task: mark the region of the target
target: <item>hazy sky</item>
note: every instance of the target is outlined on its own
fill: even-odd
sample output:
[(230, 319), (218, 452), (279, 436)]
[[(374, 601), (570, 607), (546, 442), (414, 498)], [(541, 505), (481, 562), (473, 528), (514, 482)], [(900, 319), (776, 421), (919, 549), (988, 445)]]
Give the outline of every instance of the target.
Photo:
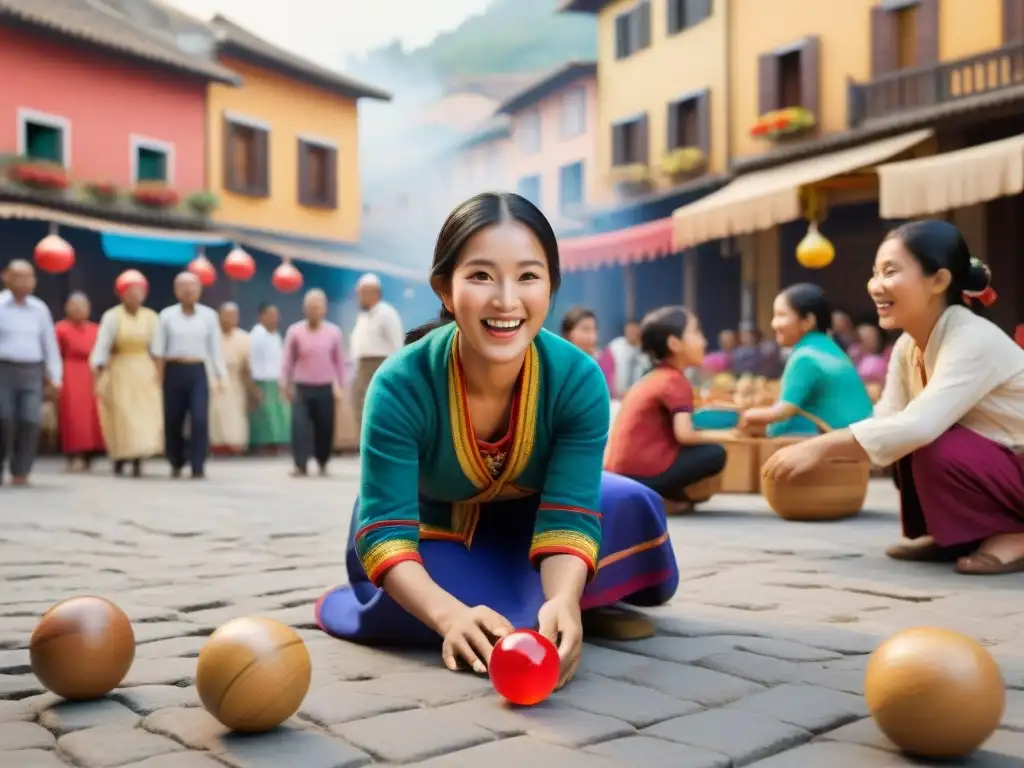
[(346, 55), (358, 53), (398, 38), (412, 48), (430, 42), (438, 33), (452, 28), (467, 16), (484, 8), (487, 0), (163, 0), (205, 20), (219, 12), (272, 42), (326, 64), (340, 67)]

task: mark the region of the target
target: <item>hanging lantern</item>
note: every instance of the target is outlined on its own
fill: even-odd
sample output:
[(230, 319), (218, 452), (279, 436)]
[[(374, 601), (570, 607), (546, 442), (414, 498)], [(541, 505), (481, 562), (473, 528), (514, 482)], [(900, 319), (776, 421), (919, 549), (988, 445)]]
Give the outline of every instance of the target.
[(291, 262), (286, 260), (274, 270), (272, 277), (272, 282), (275, 288), (283, 293), (293, 293), (301, 289), (303, 285), (303, 277), (301, 273)]
[(197, 276), (200, 280), (201, 284), (204, 288), (212, 286), (216, 281), (217, 274), (215, 268), (206, 256), (201, 254), (188, 265), (188, 271)]
[(224, 270), (228, 277), (237, 281), (248, 281), (254, 276), (256, 269), (255, 262), (251, 255), (241, 248), (236, 246), (228, 255), (224, 262)]
[(34, 251), (34, 259), (36, 264), (41, 271), (53, 274), (62, 274), (68, 272), (75, 264), (75, 251), (69, 243), (57, 234), (56, 227), (51, 227), (50, 233), (37, 244)]
[(115, 292), (118, 297), (123, 297), (126, 292), (130, 287), (138, 285), (143, 287), (144, 290), (148, 291), (148, 282), (145, 276), (137, 270), (133, 269), (129, 269), (121, 273), (115, 281)]
[(824, 237), (819, 231), (816, 223), (812, 221), (805, 236), (796, 248), (796, 259), (804, 267), (810, 269), (819, 269), (829, 266), (835, 258), (835, 249), (831, 242)]

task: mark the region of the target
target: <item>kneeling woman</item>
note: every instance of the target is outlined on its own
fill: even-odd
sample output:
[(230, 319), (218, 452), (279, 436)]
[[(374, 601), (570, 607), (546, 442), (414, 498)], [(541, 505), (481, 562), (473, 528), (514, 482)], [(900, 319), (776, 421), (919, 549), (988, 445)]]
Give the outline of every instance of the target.
[(626, 393), (612, 429), (605, 461), (605, 469), (633, 478), (654, 490), (664, 498), (667, 512), (676, 514), (690, 510), (693, 506), (686, 493), (686, 487), (722, 472), (726, 461), (726, 451), (722, 445), (702, 443), (692, 423), (693, 389), (684, 374), (685, 368), (702, 364), (706, 343), (696, 317), (682, 307), (668, 307), (654, 311), (644, 319), (641, 328), (642, 350), (656, 361), (656, 367)]
[[(333, 636), (366, 643), (440, 645), (444, 662), (453, 671), (462, 660), (480, 673), (487, 670), (493, 639), (521, 627), (535, 627), (559, 643), (563, 683), (574, 673), (582, 645), (582, 610), (601, 608), (622, 601), (651, 606), (670, 599), (679, 581), (660, 498), (641, 484), (601, 471), (609, 420), (609, 394), (598, 364), (563, 338), (541, 329), (560, 279), (556, 236), (538, 208), (516, 194), (481, 194), (458, 206), (445, 222), (436, 245), (430, 281), (443, 302), (441, 323), (385, 362), (375, 376), (367, 396), (362, 435), (360, 499), (354, 511), (346, 559), (349, 584), (326, 593), (315, 607), (318, 625)], [(605, 628), (635, 635), (652, 633), (638, 616), (605, 612)]]
[(903, 330), (890, 359), (885, 386), (874, 416), (845, 429), (780, 450), (765, 463), (764, 475), (783, 480), (804, 473), (828, 458), (868, 459), (880, 466), (894, 465), (900, 494), (903, 531), (908, 540), (887, 549), (889, 557), (906, 560), (941, 560), (970, 552), (956, 560), (959, 573), (983, 575), (1024, 571), (1024, 352), (996, 326), (973, 312), (964, 302), (994, 298), (987, 267), (972, 258), (959, 230), (945, 221), (930, 220), (906, 224), (889, 234), (878, 250), (869, 291), (878, 309), (881, 327)]
[(778, 402), (772, 406), (749, 409), (742, 414), (739, 428), (752, 430), (767, 427), (768, 437), (811, 435), (824, 431), (843, 428), (872, 415), (872, 403), (866, 388), (850, 358), (828, 334), (831, 327), (832, 310), (825, 292), (819, 287), (808, 282), (791, 286), (779, 294), (774, 301), (772, 327), (779, 345), (793, 349), (783, 371)]

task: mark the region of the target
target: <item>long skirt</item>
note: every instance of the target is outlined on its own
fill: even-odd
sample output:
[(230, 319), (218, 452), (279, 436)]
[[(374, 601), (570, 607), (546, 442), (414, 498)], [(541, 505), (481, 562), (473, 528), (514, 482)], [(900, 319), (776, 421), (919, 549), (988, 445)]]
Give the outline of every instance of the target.
[(248, 398), (244, 380), (236, 372), (232, 371), (219, 389), (211, 387), (211, 394), (208, 415), (210, 446), (219, 453), (240, 453), (248, 447), (249, 437)]
[(99, 410), (103, 436), (110, 459), (115, 461), (141, 459), (161, 455), (164, 449), (163, 398), (154, 363), (148, 353), (114, 353), (99, 382)]
[(286, 446), (290, 440), (291, 411), (290, 406), (281, 396), (278, 381), (256, 381), (255, 385), (260, 393), (260, 400), (257, 407), (250, 417), (250, 442), (253, 448)]
[(59, 399), (59, 429), (62, 453), (69, 455), (102, 453), (105, 449), (100, 422), (98, 405), (94, 390), (93, 376), (87, 360), (67, 356), (64, 360), (64, 377)]
[(948, 547), (977, 542), (999, 533), (1024, 533), (1024, 457), (958, 424), (929, 444), (898, 461), (895, 467), (895, 479), (901, 495), (901, 519), (904, 535), (912, 540), (930, 534), (939, 546)]
[[(420, 540), (419, 550), (424, 566), (436, 583), (467, 606), (485, 605), (500, 613), (516, 628), (536, 628), (538, 612), (545, 600), (539, 573), (527, 559), (539, 500), (535, 497), (483, 505), (471, 549), (456, 541)], [(638, 482), (610, 473), (603, 473), (600, 508), (604, 520), (598, 572), (586, 589), (580, 606), (585, 609), (607, 606), (621, 601), (644, 606), (660, 605), (671, 599), (678, 585), (679, 576), (661, 497)], [(369, 582), (352, 543), (357, 529), (357, 514), (353, 514), (346, 555), (349, 585), (338, 587), (324, 594), (315, 606), (316, 623), (326, 633), (351, 641), (395, 645), (440, 645), (441, 637), (399, 606), (385, 591)]]

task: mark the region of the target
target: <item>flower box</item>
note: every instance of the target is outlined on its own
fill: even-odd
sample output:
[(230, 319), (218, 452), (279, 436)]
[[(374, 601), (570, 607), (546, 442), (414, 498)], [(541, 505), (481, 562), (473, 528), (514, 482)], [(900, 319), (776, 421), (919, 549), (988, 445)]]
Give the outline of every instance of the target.
[(9, 169), (8, 174), (13, 181), (31, 189), (61, 191), (67, 189), (70, 183), (65, 170), (61, 164), (35, 161), (20, 161), (13, 164)]
[(219, 199), (215, 194), (209, 191), (203, 190), (190, 195), (185, 199), (185, 203), (188, 208), (199, 215), (205, 216), (211, 214), (219, 205)]
[(705, 153), (697, 147), (681, 147), (672, 150), (665, 154), (661, 162), (661, 170), (668, 175), (675, 177), (688, 177), (704, 171), (707, 165), (707, 159)]
[(135, 187), (131, 194), (132, 200), (138, 205), (146, 208), (165, 209), (176, 207), (180, 201), (180, 197), (177, 191), (163, 185), (155, 184), (146, 184)]
[(814, 128), (816, 124), (815, 116), (808, 110), (800, 107), (792, 107), (770, 112), (760, 117), (750, 131), (751, 137), (775, 140), (785, 137), (805, 133)]
[(95, 202), (105, 204), (111, 204), (117, 201), (121, 195), (121, 191), (117, 185), (112, 182), (105, 182), (89, 182), (84, 185), (84, 192)]
[(650, 169), (645, 163), (631, 163), (612, 167), (611, 174), (613, 181), (617, 183), (628, 184), (642, 184), (650, 181)]

